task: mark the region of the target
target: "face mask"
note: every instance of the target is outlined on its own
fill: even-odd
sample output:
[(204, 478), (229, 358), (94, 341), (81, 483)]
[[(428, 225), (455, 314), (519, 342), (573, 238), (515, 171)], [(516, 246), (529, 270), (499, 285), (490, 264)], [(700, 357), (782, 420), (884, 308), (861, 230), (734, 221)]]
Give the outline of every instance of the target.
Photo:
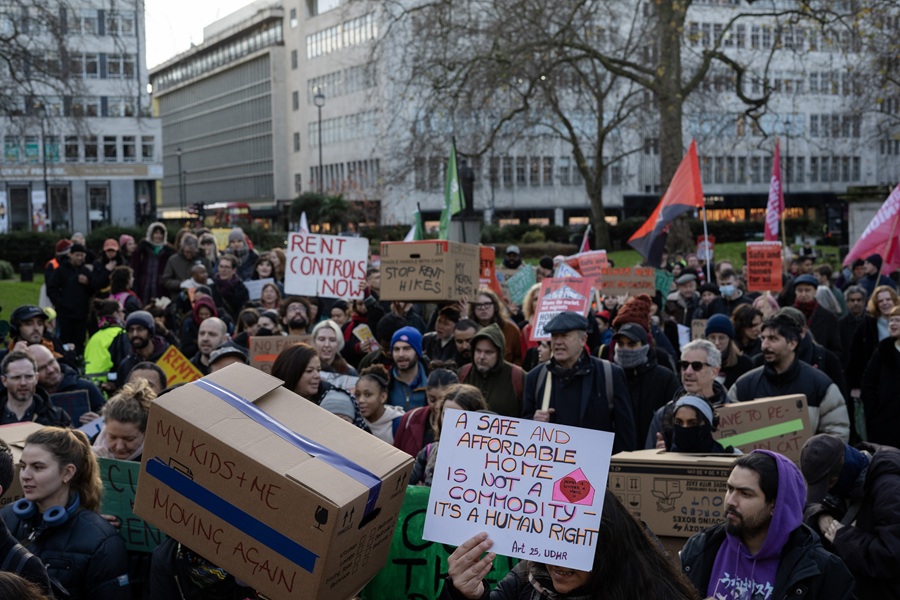
[(737, 286), (731, 285), (724, 285), (719, 288), (722, 295), (731, 297), (735, 292)]
[(627, 349), (616, 346), (615, 348), (614, 359), (617, 364), (624, 368), (633, 368), (642, 365), (647, 361), (647, 357), (649, 350), (649, 344), (636, 349)]
[(686, 427), (675, 425), (673, 427), (674, 436), (671, 450), (681, 452), (702, 452), (709, 451), (714, 440), (711, 435), (711, 427), (705, 423), (696, 427)]

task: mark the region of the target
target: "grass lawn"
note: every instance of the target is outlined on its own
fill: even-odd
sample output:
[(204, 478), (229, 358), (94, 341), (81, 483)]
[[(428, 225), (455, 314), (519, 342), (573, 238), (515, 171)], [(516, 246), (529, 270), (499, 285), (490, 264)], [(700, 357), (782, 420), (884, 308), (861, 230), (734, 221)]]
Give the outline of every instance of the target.
[[(746, 249), (746, 244), (742, 242), (717, 243), (714, 250), (714, 258), (718, 261), (727, 260), (732, 263), (736, 270), (740, 270), (744, 263), (742, 256)], [(641, 256), (635, 250), (622, 250), (624, 251), (611, 252), (607, 255), (614, 261), (615, 266), (624, 267), (633, 266), (639, 263)], [(837, 269), (839, 255), (837, 246), (816, 246), (816, 250), (821, 258), (816, 263), (828, 263)], [(792, 247), (796, 254), (798, 247)]]
[(20, 282), (18, 276), (12, 280), (0, 281), (0, 306), (3, 310), (0, 318), (7, 319), (9, 315), (15, 308), (24, 304), (38, 304), (41, 285), (43, 284), (44, 278), (42, 273), (35, 273), (33, 282)]

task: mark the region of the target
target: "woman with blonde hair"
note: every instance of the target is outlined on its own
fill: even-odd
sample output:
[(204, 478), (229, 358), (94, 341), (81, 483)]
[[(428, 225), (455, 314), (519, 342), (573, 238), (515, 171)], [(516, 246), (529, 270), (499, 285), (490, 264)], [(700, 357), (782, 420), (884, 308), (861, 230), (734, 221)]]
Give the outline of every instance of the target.
[(134, 461), (140, 461), (142, 453), (150, 406), (157, 394), (146, 379), (139, 378), (127, 384), (107, 402), (103, 409), (105, 424), (95, 440), (92, 450), (98, 457)]
[(46, 426), (26, 438), (20, 461), (20, 477), (24, 498), (4, 508), (0, 514), (14, 537), (27, 545), (28, 549), (45, 563), (49, 576), (64, 587), (72, 600), (131, 600), (128, 572), (128, 560), (124, 541), (112, 525), (98, 514), (102, 490), (98, 465), (86, 435), (79, 431)]

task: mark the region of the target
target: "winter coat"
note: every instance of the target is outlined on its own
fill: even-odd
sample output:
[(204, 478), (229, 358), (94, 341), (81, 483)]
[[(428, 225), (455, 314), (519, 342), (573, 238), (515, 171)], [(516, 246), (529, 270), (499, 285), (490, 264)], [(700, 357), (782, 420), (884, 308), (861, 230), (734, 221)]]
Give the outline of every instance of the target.
[(384, 409), (384, 413), (376, 421), (368, 423), (370, 429), (375, 436), (389, 444), (393, 444), (395, 434), (402, 418), (405, 413), (401, 408), (385, 404)]
[(115, 365), (113, 357), (112, 347), (117, 337), (125, 332), (120, 325), (111, 325), (98, 331), (90, 337), (85, 347), (84, 357), (85, 363), (85, 375), (96, 381), (106, 381), (108, 373), (113, 370)]
[(808, 329), (816, 342), (839, 356), (842, 351), (838, 318), (834, 313), (820, 306), (818, 306), (807, 320)]
[[(529, 562), (524, 561), (517, 564), (492, 590), (487, 581), (483, 581), (483, 594), (479, 600), (543, 600), (552, 598), (554, 600), (586, 600), (590, 597), (582, 590), (575, 590), (571, 593), (549, 595), (550, 591), (545, 594), (536, 589), (529, 580), (528, 570)], [(467, 597), (460, 594), (453, 585), (449, 577), (446, 577), (438, 600), (463, 600)], [(550, 579), (546, 575), (543, 579), (545, 584)]]
[(423, 350), (423, 354), (429, 361), (439, 361), (444, 362), (453, 360), (456, 353), (456, 346), (452, 335), (446, 344), (442, 344), (435, 331), (424, 334), (422, 344)]
[(646, 437), (656, 411), (670, 400), (680, 386), (678, 378), (673, 372), (657, 363), (656, 353), (652, 347), (648, 353), (647, 362), (638, 367), (623, 369), (632, 403), (632, 411), (634, 416), (637, 438), (638, 442)]
[(843, 397), (838, 387), (821, 371), (796, 358), (783, 373), (778, 373), (769, 365), (759, 367), (745, 374), (729, 389), (728, 396), (729, 402), (741, 402), (760, 398), (796, 394), (805, 394), (810, 415), (810, 424), (814, 433), (828, 433), (838, 436), (846, 443), (849, 439), (850, 428), (848, 411)]
[[(489, 341), (497, 350), (497, 363), (485, 373), (480, 373), (474, 364), (464, 367), (467, 372), (460, 383), (470, 384), (480, 389), (490, 409), (500, 415), (518, 418), (522, 413), (522, 394), (524, 387), (525, 372), (521, 368), (502, 359), (506, 352), (505, 338), (498, 324), (491, 324), (478, 332), (471, 340), (471, 345), (474, 355), (474, 348), (478, 341), (484, 339)], [(513, 383), (513, 378), (519, 378), (518, 384)], [(460, 375), (464, 373), (461, 368)]]
[(851, 348), (856, 331), (863, 323), (865, 317), (855, 317), (849, 313), (839, 319), (839, 332), (841, 340), (841, 345), (842, 351), (840, 355), (841, 365), (846, 369), (850, 361), (851, 352)]
[[(56, 269), (47, 285), (47, 293), (57, 311), (59, 317), (86, 321), (90, 307), (90, 302), (93, 290), (90, 285), (91, 270), (84, 266), (74, 267), (69, 261), (65, 261)], [(88, 280), (88, 284), (83, 284), (78, 281), (79, 275), (84, 275)]]
[(167, 538), (152, 553), (152, 568), (150, 576), (150, 600), (242, 600), (255, 597), (254, 591), (237, 583), (234, 577), (227, 573), (204, 586), (193, 583), (191, 571), (196, 566), (194, 561), (205, 562), (205, 559), (193, 554), (188, 548), (171, 538)]
[(862, 378), (861, 397), (864, 409), (867, 437), (867, 441), (878, 444), (884, 444), (900, 449), (900, 353), (895, 344), (896, 340), (889, 337), (879, 342), (870, 360)]
[(160, 246), (155, 246), (147, 240), (141, 240), (138, 245), (131, 259), (130, 265), (134, 271), (135, 283), (133, 288), (144, 304), (149, 303), (152, 299), (166, 295), (162, 283), (162, 276), (169, 258), (175, 253), (175, 249), (165, 243)]
[[(48, 573), (38, 556), (24, 554), (20, 551), (18, 555), (12, 554), (18, 558), (9, 566), (9, 570), (39, 586), (43, 592), (49, 596), (52, 592)], [(0, 561), (4, 561), (10, 556), (18, 542), (9, 531), (4, 521), (0, 518)], [(25, 558), (24, 562), (18, 562), (20, 557)]]
[[(90, 510), (79, 509), (61, 525), (45, 529), (28, 545), (28, 549), (40, 558), (46, 567), (50, 577), (58, 581), (70, 594), (71, 600), (131, 600), (131, 592), (128, 580), (128, 560), (124, 540), (112, 526), (100, 515)], [(0, 513), (13, 536), (20, 540), (26, 540), (41, 522), (42, 515), (38, 514), (26, 520), (21, 520), (10, 505), (4, 508)]]
[(117, 373), (117, 385), (120, 387), (124, 385), (130, 372), (134, 366), (141, 362), (147, 361), (154, 362), (158, 361), (169, 347), (169, 343), (162, 337), (158, 335), (155, 335), (150, 338), (150, 343), (152, 343), (154, 348), (150, 355), (146, 359), (136, 354), (130, 344), (128, 348), (129, 353), (125, 358), (118, 362)]
[[(388, 391), (388, 404), (400, 407), (406, 411), (427, 405), (425, 389), (427, 381), (427, 373), (420, 356), (417, 366), (417, 373), (416, 377), (410, 385), (398, 379), (398, 373), (395, 367), (391, 367), (391, 380)], [(364, 369), (361, 365), (360, 370)]]
[[(853, 600), (854, 578), (841, 561), (822, 547), (817, 535), (807, 526), (802, 525), (791, 532), (782, 552), (771, 600)], [(715, 560), (719, 549), (726, 539), (724, 522), (690, 538), (680, 554), (683, 571), (700, 593), (705, 595)]]
[(695, 293), (693, 297), (686, 301), (678, 291), (670, 293), (667, 297), (665, 307), (665, 311), (670, 320), (682, 325), (690, 327), (693, 315), (699, 305), (700, 295)]
[[(70, 416), (62, 409), (55, 406), (51, 403), (47, 394), (42, 388), (37, 387), (33, 396), (33, 403), (26, 413), (23, 421), (32, 421), (45, 426), (70, 427), (72, 423)], [(8, 390), (4, 389), (0, 393), (0, 416), (4, 416), (7, 410), (8, 394)], [(0, 424), (9, 424), (21, 421), (13, 420), (3, 420)]]
[[(104, 256), (93, 262), (93, 267), (91, 275), (91, 285), (94, 292), (99, 292), (108, 291), (110, 284), (110, 280), (111, 270), (107, 268), (107, 264), (111, 261), (107, 260), (104, 252)], [(122, 258), (121, 253), (117, 253), (115, 259), (116, 266), (121, 266), (127, 264), (124, 258)]]
[[(671, 449), (673, 438), (673, 418), (675, 401), (689, 393), (680, 385), (669, 402), (655, 412), (645, 439), (644, 448), (651, 449), (656, 448), (656, 433), (662, 433), (667, 449)], [(727, 402), (727, 389), (717, 381), (713, 381), (713, 397), (703, 398), (714, 408)]]
[(167, 261), (161, 277), (161, 281), (166, 294), (173, 297), (179, 293), (181, 282), (191, 278), (191, 271), (194, 265), (201, 263), (206, 269), (209, 274), (211, 271), (211, 265), (208, 259), (198, 249), (193, 259), (189, 259), (180, 251), (170, 256)]
[(867, 314), (863, 319), (863, 321), (857, 328), (852, 341), (849, 358), (846, 370), (846, 380), (847, 386), (850, 390), (861, 389), (863, 374), (873, 353), (879, 342), (878, 319)]
[(550, 422), (598, 430), (614, 432), (613, 454), (637, 449), (636, 432), (631, 400), (622, 368), (611, 364), (613, 379), (613, 399), (610, 403), (607, 396), (604, 368), (600, 360), (582, 352), (572, 369), (562, 369), (554, 358), (529, 372), (526, 377), (522, 417), (530, 420), (540, 408), (549, 372), (552, 376), (550, 407), (556, 411), (550, 415)]
[(87, 391), (92, 412), (99, 413), (107, 401), (98, 387), (89, 380), (79, 377), (77, 372), (67, 365), (59, 364), (63, 374), (60, 384), (56, 389), (49, 393), (55, 394), (81, 390)]

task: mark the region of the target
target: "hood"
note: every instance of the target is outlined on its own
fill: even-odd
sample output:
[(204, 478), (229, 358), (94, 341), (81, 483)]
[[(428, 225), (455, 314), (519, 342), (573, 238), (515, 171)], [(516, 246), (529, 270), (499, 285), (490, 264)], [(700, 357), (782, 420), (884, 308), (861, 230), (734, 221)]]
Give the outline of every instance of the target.
[(157, 228), (162, 228), (164, 235), (164, 239), (163, 244), (164, 246), (168, 237), (167, 230), (166, 226), (161, 222), (152, 222), (148, 227), (146, 231), (146, 240), (151, 243), (152, 235), (153, 230)]
[(78, 373), (73, 368), (62, 362), (58, 361), (63, 375), (59, 387), (60, 390), (68, 389), (76, 384), (79, 377)]
[(199, 308), (205, 306), (210, 309), (213, 317), (218, 317), (218, 310), (212, 298), (208, 296), (204, 296), (196, 300), (192, 310), (194, 322), (199, 325), (201, 321), (198, 314)]
[(492, 324), (481, 329), (471, 340), (471, 346), (474, 353), (474, 347), (479, 339), (488, 339), (499, 351), (500, 362), (506, 354), (506, 344), (504, 335), (499, 325), (493, 322)]
[(778, 492), (767, 538), (755, 559), (779, 557), (782, 550), (791, 532), (801, 525), (806, 496), (806, 485), (802, 474), (798, 467), (783, 455), (765, 450), (753, 450), (771, 456), (776, 460), (778, 471)]

